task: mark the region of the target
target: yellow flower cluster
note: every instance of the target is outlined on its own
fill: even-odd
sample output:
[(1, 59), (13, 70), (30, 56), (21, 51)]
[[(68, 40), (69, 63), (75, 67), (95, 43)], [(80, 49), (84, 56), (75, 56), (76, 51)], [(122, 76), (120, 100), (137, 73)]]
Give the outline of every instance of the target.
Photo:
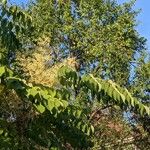
[(76, 63), (76, 59), (74, 57), (65, 59), (63, 62), (55, 64), (54, 66), (50, 67), (47, 66), (49, 65), (45, 65), (51, 60), (50, 51), (50, 50), (40, 46), (36, 48), (32, 54), (32, 56), (28, 56), (28, 57), (25, 55), (18, 55), (18, 59), (21, 65), (24, 72), (29, 78), (29, 82), (38, 84), (42, 84), (46, 86), (50, 86), (57, 85), (58, 82), (57, 77), (57, 73), (60, 67), (64, 66), (62, 65), (67, 65), (71, 67), (71, 68), (75, 68)]

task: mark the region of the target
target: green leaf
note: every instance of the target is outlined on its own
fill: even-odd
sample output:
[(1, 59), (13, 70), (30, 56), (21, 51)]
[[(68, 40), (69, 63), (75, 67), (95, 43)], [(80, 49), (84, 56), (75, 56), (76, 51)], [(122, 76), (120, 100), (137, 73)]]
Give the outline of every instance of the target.
[(5, 5), (7, 4), (7, 0), (2, 0), (2, 4)]
[(17, 10), (17, 6), (10, 6), (9, 10), (10, 14), (11, 12), (13, 16), (14, 16)]
[(0, 128), (0, 135), (3, 134), (3, 129)]
[(91, 134), (95, 133), (94, 132), (94, 127), (91, 125), (90, 129), (91, 127)]
[(9, 88), (17, 90), (21, 90), (25, 89), (25, 85), (26, 86), (23, 80), (19, 78), (13, 77), (8, 77), (6, 81), (6, 83)]
[(146, 106), (144, 106), (146, 114), (147, 113), (150, 117), (150, 108)]
[(143, 117), (144, 115), (144, 108), (142, 104), (139, 104), (140, 113)]
[(33, 88), (29, 88), (27, 91), (28, 98), (29, 97), (31, 96), (34, 97), (38, 94), (39, 94), (39, 87), (31, 87)]
[(5, 72), (5, 67), (3, 66), (1, 67), (0, 68), (0, 77), (2, 77)]
[(45, 110), (45, 108), (42, 104), (38, 105), (34, 104), (35, 108), (41, 113), (43, 113)]
[(82, 131), (85, 132), (86, 130), (87, 125), (85, 124), (83, 124), (82, 127)]
[(63, 102), (63, 106), (65, 109), (68, 105), (68, 102), (64, 100), (61, 100), (62, 104)]
[(48, 110), (52, 111), (55, 106), (54, 100), (48, 100), (48, 108), (47, 106)]
[(80, 118), (82, 111), (80, 110), (76, 110), (75, 116), (78, 118)]

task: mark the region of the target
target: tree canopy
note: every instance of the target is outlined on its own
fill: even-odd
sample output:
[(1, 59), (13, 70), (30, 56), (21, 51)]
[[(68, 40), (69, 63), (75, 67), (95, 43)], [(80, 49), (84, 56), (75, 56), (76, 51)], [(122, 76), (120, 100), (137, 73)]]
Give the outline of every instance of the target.
[(32, 1), (24, 8), (13, 5), (5, 0), (0, 1), (0, 145), (1, 149), (27, 149), (31, 150), (58, 149), (80, 149), (134, 149), (132, 148), (146, 149), (150, 149), (150, 128), (148, 123), (150, 114), (149, 102), (150, 90), (149, 84), (150, 78), (149, 59), (146, 54), (146, 42), (145, 38), (140, 36), (135, 27), (137, 26), (136, 18), (138, 11), (133, 10), (134, 0), (121, 5), (113, 0), (93, 0), (89, 1), (85, 0), (38, 0)]

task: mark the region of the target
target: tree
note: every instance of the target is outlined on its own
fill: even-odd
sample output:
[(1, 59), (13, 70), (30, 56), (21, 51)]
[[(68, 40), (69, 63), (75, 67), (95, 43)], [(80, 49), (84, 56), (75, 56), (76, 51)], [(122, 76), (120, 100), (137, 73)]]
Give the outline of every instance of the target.
[[(121, 130), (125, 125), (127, 130), (131, 129), (123, 120), (122, 114), (125, 110), (138, 113), (143, 116), (150, 115), (149, 107), (143, 104), (137, 98), (132, 97), (130, 93), (124, 86), (130, 85), (129, 79), (130, 71), (130, 64), (137, 52), (141, 52), (144, 45), (145, 40), (139, 37), (134, 27), (135, 23), (134, 18), (136, 14), (131, 8), (131, 3), (127, 3), (122, 6), (117, 4), (113, 1), (98, 1), (94, 0), (90, 2), (84, 1), (37, 1), (29, 6), (30, 9), (24, 10), (16, 6), (10, 6), (5, 0), (1, 4), (0, 28), (1, 62), (0, 71), (1, 85), (1, 99), (1, 107), (0, 116), (1, 120), (0, 127), (0, 137), (1, 141), (0, 146), (4, 149), (37, 149), (87, 149), (90, 147), (96, 148), (96, 142), (102, 148), (116, 147), (112, 145), (111, 141), (102, 139), (105, 143), (102, 143), (98, 140), (100, 133), (93, 130), (97, 131), (97, 127), (112, 130), (116, 133)], [(124, 138), (119, 135), (119, 139), (122, 138), (122, 142), (118, 141), (113, 144), (124, 144)], [(110, 136), (111, 132), (103, 132), (106, 137)], [(120, 122), (117, 127), (114, 125), (115, 120)], [(50, 50), (50, 58), (45, 57)], [(98, 120), (104, 122), (100, 127)], [(98, 117), (100, 111), (104, 117)], [(52, 71), (57, 67), (58, 73)], [(112, 122), (108, 119), (113, 115)], [(122, 131), (123, 135), (130, 132)], [(118, 105), (121, 109), (115, 109)], [(59, 78), (55, 79), (57, 73)], [(39, 68), (35, 71), (35, 66)], [(117, 133), (113, 138), (117, 138)], [(113, 60), (116, 55), (116, 61)], [(124, 56), (122, 60), (119, 57)], [(108, 36), (104, 35), (109, 32)], [(48, 76), (53, 77), (51, 80)]]
[[(54, 57), (54, 61), (59, 61), (65, 57), (75, 57), (80, 66), (80, 70), (85, 70), (86, 72), (90, 72), (94, 70), (99, 77), (99, 75), (103, 78), (109, 78), (124, 85), (127, 85), (129, 80), (130, 74), (129, 72), (131, 63), (133, 63), (135, 58), (135, 54), (140, 53), (145, 47), (145, 39), (139, 36), (135, 28), (136, 24), (135, 19), (137, 12), (131, 9), (133, 4), (134, 6), (134, 2), (126, 3), (123, 5), (119, 5), (114, 1), (93, 0), (93, 1), (80, 0), (78, 1), (66, 1), (65, 3), (62, 1), (57, 1), (57, 4), (53, 1), (37, 1), (36, 4), (30, 7), (31, 15), (34, 19), (35, 25), (41, 34), (49, 38), (51, 50)], [(38, 34), (37, 36), (42, 36)]]

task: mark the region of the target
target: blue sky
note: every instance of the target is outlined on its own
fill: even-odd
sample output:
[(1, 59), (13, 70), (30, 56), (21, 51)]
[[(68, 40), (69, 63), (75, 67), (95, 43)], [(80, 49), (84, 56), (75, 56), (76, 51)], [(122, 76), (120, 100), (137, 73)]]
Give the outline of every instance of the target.
[[(150, 16), (149, 17), (150, 13), (150, 0), (136, 0), (135, 9), (142, 9), (141, 13), (139, 14), (137, 18), (138, 22), (140, 22), (137, 28), (138, 32), (148, 40), (147, 43), (148, 50), (150, 51), (150, 18), (149, 20)], [(22, 3), (26, 3), (30, 0), (10, 0), (13, 2), (21, 4)], [(121, 3), (126, 2), (131, 0), (115, 0), (119, 3)]]

